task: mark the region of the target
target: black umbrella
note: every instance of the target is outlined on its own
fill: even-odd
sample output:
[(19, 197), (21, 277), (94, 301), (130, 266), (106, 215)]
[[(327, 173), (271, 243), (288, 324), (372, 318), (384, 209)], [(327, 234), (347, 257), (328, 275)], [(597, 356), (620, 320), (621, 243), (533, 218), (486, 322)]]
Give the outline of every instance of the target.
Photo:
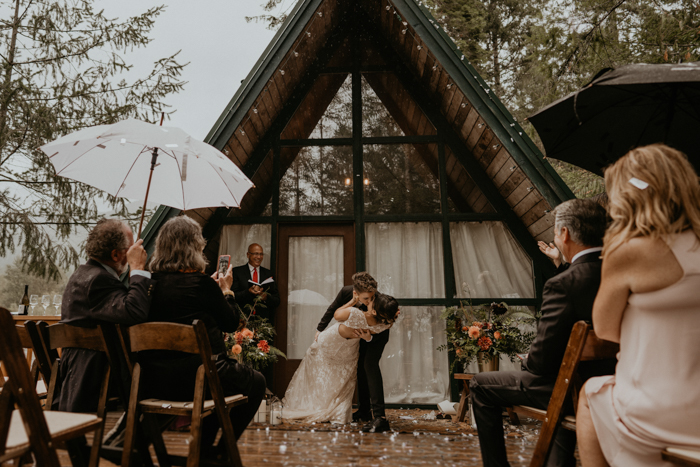
[(678, 64), (634, 64), (615, 69), (602, 69), (591, 82), (580, 90), (551, 104), (529, 118), (542, 140), (548, 157), (565, 161), (601, 175), (605, 167), (621, 157), (632, 148), (653, 143), (664, 143), (687, 154), (692, 164), (700, 173), (700, 62)]

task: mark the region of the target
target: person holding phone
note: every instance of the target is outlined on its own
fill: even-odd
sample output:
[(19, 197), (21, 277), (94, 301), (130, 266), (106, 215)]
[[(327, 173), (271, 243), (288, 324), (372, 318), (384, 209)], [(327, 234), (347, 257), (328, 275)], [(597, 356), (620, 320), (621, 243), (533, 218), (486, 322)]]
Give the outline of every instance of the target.
[(236, 301), (246, 316), (250, 313), (245, 305), (253, 305), (256, 297), (261, 296), (264, 307), (256, 307), (255, 315), (269, 320), (274, 326), (275, 311), (280, 302), (280, 298), (277, 285), (272, 276), (272, 272), (261, 265), (264, 257), (264, 250), (259, 244), (253, 243), (248, 248), (247, 255), (248, 263), (232, 269), (233, 283), (231, 289), (234, 293)]

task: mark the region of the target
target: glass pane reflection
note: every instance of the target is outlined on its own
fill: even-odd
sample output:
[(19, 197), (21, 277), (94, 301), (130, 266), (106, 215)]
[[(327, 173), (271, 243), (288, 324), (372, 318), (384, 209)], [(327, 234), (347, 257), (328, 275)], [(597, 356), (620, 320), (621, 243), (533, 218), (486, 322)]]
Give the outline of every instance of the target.
[(283, 148), (281, 155), (281, 164), (284, 171), (280, 184), (279, 214), (291, 216), (312, 215), (352, 215), (353, 209), (352, 165), (352, 148), (347, 146), (327, 147)]
[(449, 369), (447, 353), (436, 350), (440, 345), (446, 344), (445, 323), (440, 317), (442, 307), (426, 307), (406, 306), (402, 308), (399, 318), (390, 331), (390, 337), (380, 362), (384, 386), (385, 399), (387, 403), (409, 403), (432, 404), (449, 398)]

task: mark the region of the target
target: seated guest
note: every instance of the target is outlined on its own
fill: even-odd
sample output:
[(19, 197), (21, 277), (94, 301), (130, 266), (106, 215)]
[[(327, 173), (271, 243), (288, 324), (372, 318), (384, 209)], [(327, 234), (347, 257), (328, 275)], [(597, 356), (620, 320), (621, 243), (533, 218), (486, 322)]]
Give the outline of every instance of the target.
[[(155, 283), (148, 272), (144, 271), (147, 254), (142, 246), (143, 240), (133, 241), (133, 234), (127, 223), (114, 219), (101, 219), (89, 234), (86, 243), (87, 263), (77, 268), (68, 281), (63, 296), (61, 310), (61, 323), (84, 327), (94, 327), (102, 322), (130, 325), (139, 323), (146, 320)], [(74, 412), (96, 412), (101, 383), (99, 370), (108, 364), (106, 356), (101, 352), (84, 349), (64, 348), (62, 352), (59, 370), (60, 392), (57, 398), (58, 410)], [(132, 270), (128, 288), (118, 279), (127, 269), (127, 264)]]
[[(223, 332), (235, 332), (239, 325), (240, 313), (230, 288), (232, 282), (231, 267), (223, 278), (216, 273), (212, 276), (205, 275), (206, 260), (203, 254), (205, 243), (200, 226), (193, 220), (183, 215), (167, 221), (159, 231), (150, 265), (150, 269), (159, 285), (155, 292), (148, 321), (172, 322), (191, 325), (194, 319), (203, 321), (206, 326), (221, 383), (225, 396), (240, 394), (248, 396), (248, 403), (233, 408), (230, 413), (235, 435), (239, 438), (256, 413), (265, 394), (265, 379), (261, 374), (227, 356)], [(196, 373), (201, 361), (199, 355), (165, 351), (140, 352), (138, 359), (143, 369), (142, 376), (144, 396), (184, 401), (193, 399)], [(213, 444), (219, 425), (216, 415), (205, 418), (202, 437), (202, 447), (207, 448)]]
[(598, 337), (620, 343), (619, 362), (614, 376), (593, 378), (586, 383), (581, 393), (577, 418), (580, 456), (583, 466), (646, 466), (671, 465), (661, 459), (660, 451), (667, 446), (700, 448), (700, 187), (698, 176), (684, 154), (660, 143), (632, 150), (605, 171), (605, 182), (610, 201), (611, 224), (605, 236), (603, 255), (602, 283), (593, 307), (593, 323)]
[[(594, 201), (576, 199), (563, 202), (554, 210), (555, 220), (555, 233), (554, 242), (563, 255), (563, 259), (572, 265), (545, 283), (543, 294), (542, 315), (538, 323), (536, 336), (524, 365), (525, 371), (509, 371), (477, 373), (470, 383), (471, 396), (484, 467), (508, 466), (504, 440), (502, 410), (513, 405), (524, 405), (546, 410), (556, 381), (573, 325), (580, 320), (590, 321), (594, 299), (600, 284), (601, 262), (599, 258), (606, 222), (606, 210)], [(576, 443), (575, 433), (560, 428), (555, 436), (555, 443), (548, 461), (547, 466), (575, 466), (574, 454)], [(585, 379), (593, 375), (612, 374), (615, 362), (581, 362), (579, 373)]]
[(261, 266), (264, 255), (263, 248), (259, 245), (254, 243), (249, 246), (247, 254), (248, 263), (241, 266), (237, 267), (232, 270), (233, 278), (232, 290), (235, 295), (236, 301), (243, 311), (246, 317), (249, 313), (248, 309), (244, 306), (253, 304), (256, 297), (260, 296), (265, 307), (257, 307), (255, 311), (255, 315), (268, 319), (274, 325), (275, 311), (280, 302), (279, 294), (276, 282), (272, 282), (261, 286), (254, 285), (249, 282), (249, 279), (260, 284), (273, 276), (270, 270)]

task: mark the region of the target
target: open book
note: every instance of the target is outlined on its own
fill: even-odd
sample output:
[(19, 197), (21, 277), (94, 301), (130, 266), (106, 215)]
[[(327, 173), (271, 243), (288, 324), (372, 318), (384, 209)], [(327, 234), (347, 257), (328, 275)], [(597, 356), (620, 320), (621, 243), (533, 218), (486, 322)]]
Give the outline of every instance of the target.
[(261, 286), (268, 284), (275, 282), (274, 281), (272, 277), (269, 278), (260, 283), (256, 282), (251, 279), (248, 281), (250, 284), (263, 287)]

